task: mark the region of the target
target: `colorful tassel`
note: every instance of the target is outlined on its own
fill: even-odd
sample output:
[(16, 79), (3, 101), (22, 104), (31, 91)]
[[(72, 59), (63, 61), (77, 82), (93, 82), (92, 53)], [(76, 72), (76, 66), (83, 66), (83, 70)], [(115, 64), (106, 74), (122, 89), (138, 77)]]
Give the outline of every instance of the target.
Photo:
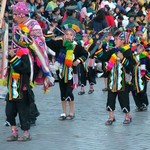
[(65, 64), (67, 67), (71, 67), (73, 63), (73, 49), (74, 47), (72, 42), (67, 40), (64, 41), (64, 45), (66, 48), (66, 52), (67, 50), (65, 60)]
[(117, 56), (115, 52), (111, 57), (109, 61), (108, 60), (107, 69), (109, 72), (113, 67), (115, 64), (117, 60)]
[(144, 52), (140, 53), (139, 58), (140, 56), (140, 72), (142, 76), (145, 76), (146, 72), (146, 60), (145, 60), (147, 56), (149, 59), (149, 53), (145, 51), (142, 51)]

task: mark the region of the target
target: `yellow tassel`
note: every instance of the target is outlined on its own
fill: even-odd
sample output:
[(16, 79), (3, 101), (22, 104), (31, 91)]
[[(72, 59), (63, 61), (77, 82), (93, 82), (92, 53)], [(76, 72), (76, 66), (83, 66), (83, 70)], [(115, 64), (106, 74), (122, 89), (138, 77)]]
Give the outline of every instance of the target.
[(36, 83), (35, 81), (34, 83), (30, 81), (30, 85), (33, 89), (35, 87)]
[(7, 86), (7, 80), (5, 79), (0, 79), (0, 85), (5, 86)]

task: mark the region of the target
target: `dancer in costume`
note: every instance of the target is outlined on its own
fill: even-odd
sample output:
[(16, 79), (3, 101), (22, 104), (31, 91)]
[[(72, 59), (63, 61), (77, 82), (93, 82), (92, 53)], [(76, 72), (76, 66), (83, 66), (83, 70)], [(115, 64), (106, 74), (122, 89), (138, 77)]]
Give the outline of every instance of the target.
[[(62, 106), (63, 113), (61, 114), (59, 119), (62, 120), (69, 120), (73, 119), (75, 115), (74, 110), (74, 97), (73, 90), (76, 86), (78, 84), (77, 77), (77, 67), (79, 63), (84, 63), (87, 58), (88, 54), (81, 45), (79, 45), (74, 41), (76, 34), (76, 32), (80, 31), (80, 28), (77, 26), (73, 24), (67, 24), (63, 27), (64, 29), (64, 37), (62, 40), (58, 40), (56, 41), (52, 39), (48, 42), (47, 43), (48, 47), (49, 47), (56, 52), (56, 61), (54, 65), (55, 65), (59, 79), (60, 91), (61, 96)], [(68, 101), (69, 103), (69, 112), (67, 115), (67, 109), (66, 111), (67, 103)], [(53, 30), (52, 26), (51, 29), (52, 30)]]
[[(7, 138), (7, 140), (8, 142), (13, 141), (26, 141), (31, 140), (29, 131), (30, 127), (29, 117), (30, 113), (30, 98), (29, 94), (31, 90), (30, 83), (30, 76), (31, 72), (29, 56), (29, 49), (25, 48), (20, 48), (15, 51), (10, 49), (8, 53), (9, 59), (8, 67), (9, 65), (8, 72), (8, 98), (6, 102), (6, 111), (7, 121), (10, 123), (11, 127), (11, 132), (12, 132), (11, 136)], [(20, 125), (21, 123), (21, 128), (23, 131), (23, 135), (22, 137), (18, 137), (18, 131), (16, 125), (16, 119), (17, 114), (19, 115)]]
[(95, 60), (94, 55), (93, 53), (90, 57), (90, 53), (95, 46), (95, 43), (94, 43), (92, 38), (90, 36), (87, 30), (83, 30), (82, 39), (80, 42), (81, 44), (84, 48), (89, 54), (89, 56), (85, 63), (83, 64), (79, 64), (79, 72), (80, 84), (81, 88), (79, 93), (78, 94), (78, 95), (82, 95), (85, 94), (85, 90), (84, 88), (86, 85), (87, 79), (89, 82), (89, 86), (90, 84), (88, 94), (92, 94), (94, 92), (94, 88), (93, 85), (96, 84), (96, 79), (95, 64)]
[(143, 37), (143, 33), (144, 35), (145, 30), (144, 26), (137, 26), (139, 27), (135, 27), (135, 33), (134, 37), (135, 37), (133, 42), (131, 46), (131, 50), (133, 53), (134, 63), (132, 79), (132, 84), (131, 88), (133, 97), (136, 107), (135, 111), (138, 112), (142, 111), (146, 111), (149, 104), (147, 93), (147, 80), (149, 80), (149, 73), (148, 75), (149, 69), (149, 56), (148, 52), (145, 51), (148, 45), (148, 43)]
[(105, 53), (102, 49), (96, 53), (96, 55), (101, 61), (108, 62), (106, 68), (109, 73), (108, 80), (108, 91), (107, 104), (106, 106), (109, 113), (109, 118), (106, 122), (105, 124), (108, 125), (112, 125), (115, 120), (115, 115), (114, 115), (116, 100), (117, 95), (122, 110), (125, 114), (125, 119), (123, 122), (123, 124), (129, 124), (131, 121), (130, 111), (129, 96), (128, 82), (130, 82), (127, 79), (128, 75), (131, 73), (132, 69), (132, 52), (130, 51), (130, 47), (128, 43), (129, 35), (127, 32), (121, 31), (117, 31), (114, 36), (115, 40), (115, 48), (112, 49), (106, 52)]
[[(42, 30), (40, 26), (37, 21), (28, 17), (28, 9), (25, 3), (21, 2), (18, 2), (14, 7), (13, 12), (15, 15), (14, 20), (16, 23), (14, 26), (14, 38), (13, 45), (15, 48), (18, 47), (28, 47), (30, 50), (29, 56), (31, 64), (31, 75), (30, 77), (31, 85), (33, 85), (35, 80), (37, 83), (44, 84), (44, 91), (46, 92), (49, 87), (53, 84), (54, 80), (51, 74), (49, 66), (49, 60), (47, 54), (47, 47), (45, 41), (45, 39), (43, 35)], [(35, 104), (34, 95), (33, 91), (31, 90), (30, 96), (31, 104), (31, 108), (30, 119), (31, 125), (35, 125), (36, 118), (39, 114), (39, 113)]]
[(136, 111), (143, 111), (147, 110), (147, 107), (149, 103), (148, 101), (147, 90), (147, 80), (150, 80), (150, 56), (148, 52), (144, 50), (146, 49), (145, 48), (142, 44), (138, 44), (136, 49), (133, 53), (134, 63), (133, 68), (132, 85), (132, 93), (137, 109), (136, 107)]
[[(29, 53), (31, 61), (31, 66), (37, 74), (42, 72), (43, 76), (42, 77), (44, 81), (43, 82), (44, 86), (44, 90), (46, 91), (53, 81), (53, 78), (52, 78), (49, 66), (49, 62), (47, 54), (47, 49), (44, 36), (43, 35), (42, 30), (40, 26), (37, 21), (28, 17), (28, 9), (25, 2), (18, 2), (14, 7), (13, 12), (15, 17), (14, 18), (14, 19), (16, 23), (14, 26), (14, 37), (13, 44), (14, 48), (19, 47), (27, 47), (30, 49), (30, 53)], [(32, 69), (31, 75), (30, 79), (32, 83), (36, 77), (34, 76), (35, 74)], [(32, 63), (37, 62), (34, 64)], [(38, 80), (35, 81), (38, 82)]]
[[(114, 48), (115, 44), (114, 46), (114, 42), (111, 31), (110, 31), (106, 37), (105, 38), (103, 42), (102, 40), (102, 45), (103, 51), (108, 51), (113, 48)], [(102, 90), (103, 91), (108, 91), (108, 79), (109, 71), (108, 73), (106, 67), (107, 63), (108, 62), (102, 62), (102, 68), (104, 73), (103, 73), (102, 77), (104, 78), (104, 82), (105, 86)]]
[[(32, 111), (31, 110), (30, 106), (34, 103), (34, 94), (31, 88), (35, 79), (36, 75), (40, 69), (44, 74), (44, 89), (45, 91), (52, 85), (54, 81), (52, 76), (51, 75), (48, 63), (48, 59), (46, 51), (46, 43), (45, 43), (41, 28), (40, 27), (36, 20), (30, 19), (28, 16), (29, 11), (26, 5), (27, 4), (23, 2), (19, 2), (13, 6), (13, 18), (16, 24), (15, 25), (13, 33), (13, 46), (9, 53), (10, 57), (10, 63), (9, 67), (10, 71), (10, 76), (8, 76), (8, 85), (9, 91), (7, 99), (6, 110), (7, 121), (11, 123), (10, 124), (12, 129), (12, 136), (8, 137), (8, 141), (20, 140), (18, 141), (26, 141), (30, 139), (30, 136), (28, 131), (30, 127), (30, 121), (31, 121), (29, 117), (31, 113), (29, 112), (28, 114), (28, 111)], [(25, 131), (24, 132), (23, 137), (22, 137), (18, 139), (17, 137), (18, 135), (16, 127), (16, 122), (15, 118), (17, 114), (17, 112), (19, 113), (21, 129)], [(18, 100), (22, 99), (21, 104)], [(15, 72), (14, 76), (12, 75), (13, 71)], [(22, 92), (24, 95), (23, 99), (22, 97)], [(24, 54), (26, 58), (24, 61)], [(26, 70), (26, 73), (22, 72)], [(11, 87), (12, 85), (13, 89)], [(28, 66), (25, 65), (27, 64)], [(14, 98), (13, 96), (14, 93)], [(19, 109), (22, 108), (21, 110)]]

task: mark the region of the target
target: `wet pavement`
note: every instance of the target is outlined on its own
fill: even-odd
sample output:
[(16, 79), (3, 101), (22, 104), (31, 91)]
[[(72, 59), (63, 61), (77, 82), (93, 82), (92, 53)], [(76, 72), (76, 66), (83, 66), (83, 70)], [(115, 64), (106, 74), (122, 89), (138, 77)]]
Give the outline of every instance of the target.
[[(10, 134), (10, 127), (4, 127), (5, 117), (5, 101), (2, 99), (0, 99), (0, 119), (1, 121), (0, 126), (1, 130), (0, 143), (0, 150), (65, 150), (150, 150), (149, 142), (150, 140), (150, 110), (143, 112), (135, 112), (135, 104), (130, 93), (131, 113), (133, 119), (131, 125), (123, 125), (124, 115), (121, 111), (118, 101), (116, 103), (116, 112), (115, 110), (116, 122), (111, 126), (105, 126), (105, 122), (108, 118), (108, 114), (105, 108), (106, 105), (107, 93), (102, 91), (104, 87), (104, 82), (103, 78), (97, 78), (97, 83), (95, 86), (95, 90), (93, 94), (88, 94), (88, 85), (86, 88), (86, 93), (80, 97), (77, 93), (81, 90), (79, 88), (74, 90), (75, 100), (75, 120), (58, 121), (59, 116), (62, 111), (61, 106), (59, 87), (57, 82), (50, 90), (47, 94), (43, 94), (42, 86), (36, 86), (34, 90), (36, 98), (36, 103), (40, 113), (35, 126), (31, 128), (30, 133), (31, 131), (32, 140), (28, 142), (7, 142), (6, 139)], [(150, 84), (148, 84), (148, 96), (150, 99)], [(22, 135), (22, 131), (19, 130), (20, 135)]]

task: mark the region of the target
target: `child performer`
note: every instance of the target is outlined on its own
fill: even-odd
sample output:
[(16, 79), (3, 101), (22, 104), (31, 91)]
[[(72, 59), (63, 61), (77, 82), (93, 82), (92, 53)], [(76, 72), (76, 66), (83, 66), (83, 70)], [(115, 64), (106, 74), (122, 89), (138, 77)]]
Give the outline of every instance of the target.
[[(115, 45), (114, 44), (113, 35), (112, 37), (112, 33), (111, 30), (105, 38), (103, 42), (102, 41), (102, 45), (103, 51), (108, 51), (113, 48), (114, 48)], [(109, 72), (107, 72), (106, 68), (106, 64), (108, 63), (104, 62), (102, 64), (102, 68), (104, 73), (103, 73), (102, 77), (104, 77), (104, 81), (105, 87), (101, 90), (104, 91), (108, 91), (108, 78)]]
[(129, 35), (127, 32), (121, 31), (117, 31), (114, 36), (115, 40), (115, 48), (112, 49), (106, 52), (105, 53), (102, 49), (96, 54), (98, 58), (102, 61), (108, 62), (106, 67), (109, 72), (108, 81), (108, 91), (107, 104), (106, 106), (109, 113), (109, 118), (106, 122), (105, 125), (112, 125), (115, 120), (114, 109), (115, 111), (116, 98), (118, 95), (118, 99), (122, 110), (125, 114), (125, 119), (123, 122), (123, 124), (129, 124), (131, 121), (130, 109), (129, 98), (129, 92), (127, 82), (127, 78), (126, 78), (131, 71), (132, 69), (132, 52), (130, 51), (130, 47), (128, 43)]
[(136, 106), (137, 106), (136, 111), (143, 111), (147, 110), (147, 107), (149, 103), (148, 101), (147, 90), (147, 80), (150, 80), (150, 56), (148, 52), (144, 50), (146, 49), (145, 48), (142, 44), (138, 44), (136, 49), (133, 54), (134, 61), (133, 76), (132, 81), (133, 89), (132, 93)]
[[(62, 105), (63, 113), (61, 114), (59, 119), (62, 120), (70, 120), (74, 118), (75, 117), (74, 108), (74, 97), (73, 92), (74, 86), (73, 73), (78, 70), (75, 68), (77, 67), (79, 63), (84, 63), (87, 58), (88, 54), (81, 45), (78, 45), (74, 40), (74, 39), (76, 35), (75, 29), (77, 29), (73, 27), (77, 27), (79, 26), (68, 24), (70, 25), (66, 24), (64, 27), (65, 31), (64, 32), (64, 38), (56, 41), (52, 39), (48, 42), (47, 43), (48, 47), (49, 47), (56, 52), (56, 61), (55, 63), (57, 72), (59, 79), (60, 90), (61, 96)], [(69, 103), (69, 113), (67, 116), (66, 106), (67, 108), (67, 100)], [(53, 30), (53, 28), (50, 29)]]
[(81, 44), (84, 48), (89, 54), (89, 56), (87, 60), (84, 64), (80, 64), (79, 67), (79, 74), (81, 85), (81, 89), (79, 93), (78, 94), (78, 95), (82, 95), (86, 93), (85, 92), (84, 86), (86, 86), (86, 80), (90, 81), (89, 82), (89, 86), (90, 84), (88, 94), (92, 94), (94, 92), (94, 88), (93, 85), (96, 84), (96, 78), (95, 65), (95, 61), (94, 54), (90, 56), (90, 50), (91, 52), (95, 45), (95, 43), (93, 43), (93, 39), (89, 37), (91, 36), (87, 33), (89, 31), (84, 30), (82, 36)]

